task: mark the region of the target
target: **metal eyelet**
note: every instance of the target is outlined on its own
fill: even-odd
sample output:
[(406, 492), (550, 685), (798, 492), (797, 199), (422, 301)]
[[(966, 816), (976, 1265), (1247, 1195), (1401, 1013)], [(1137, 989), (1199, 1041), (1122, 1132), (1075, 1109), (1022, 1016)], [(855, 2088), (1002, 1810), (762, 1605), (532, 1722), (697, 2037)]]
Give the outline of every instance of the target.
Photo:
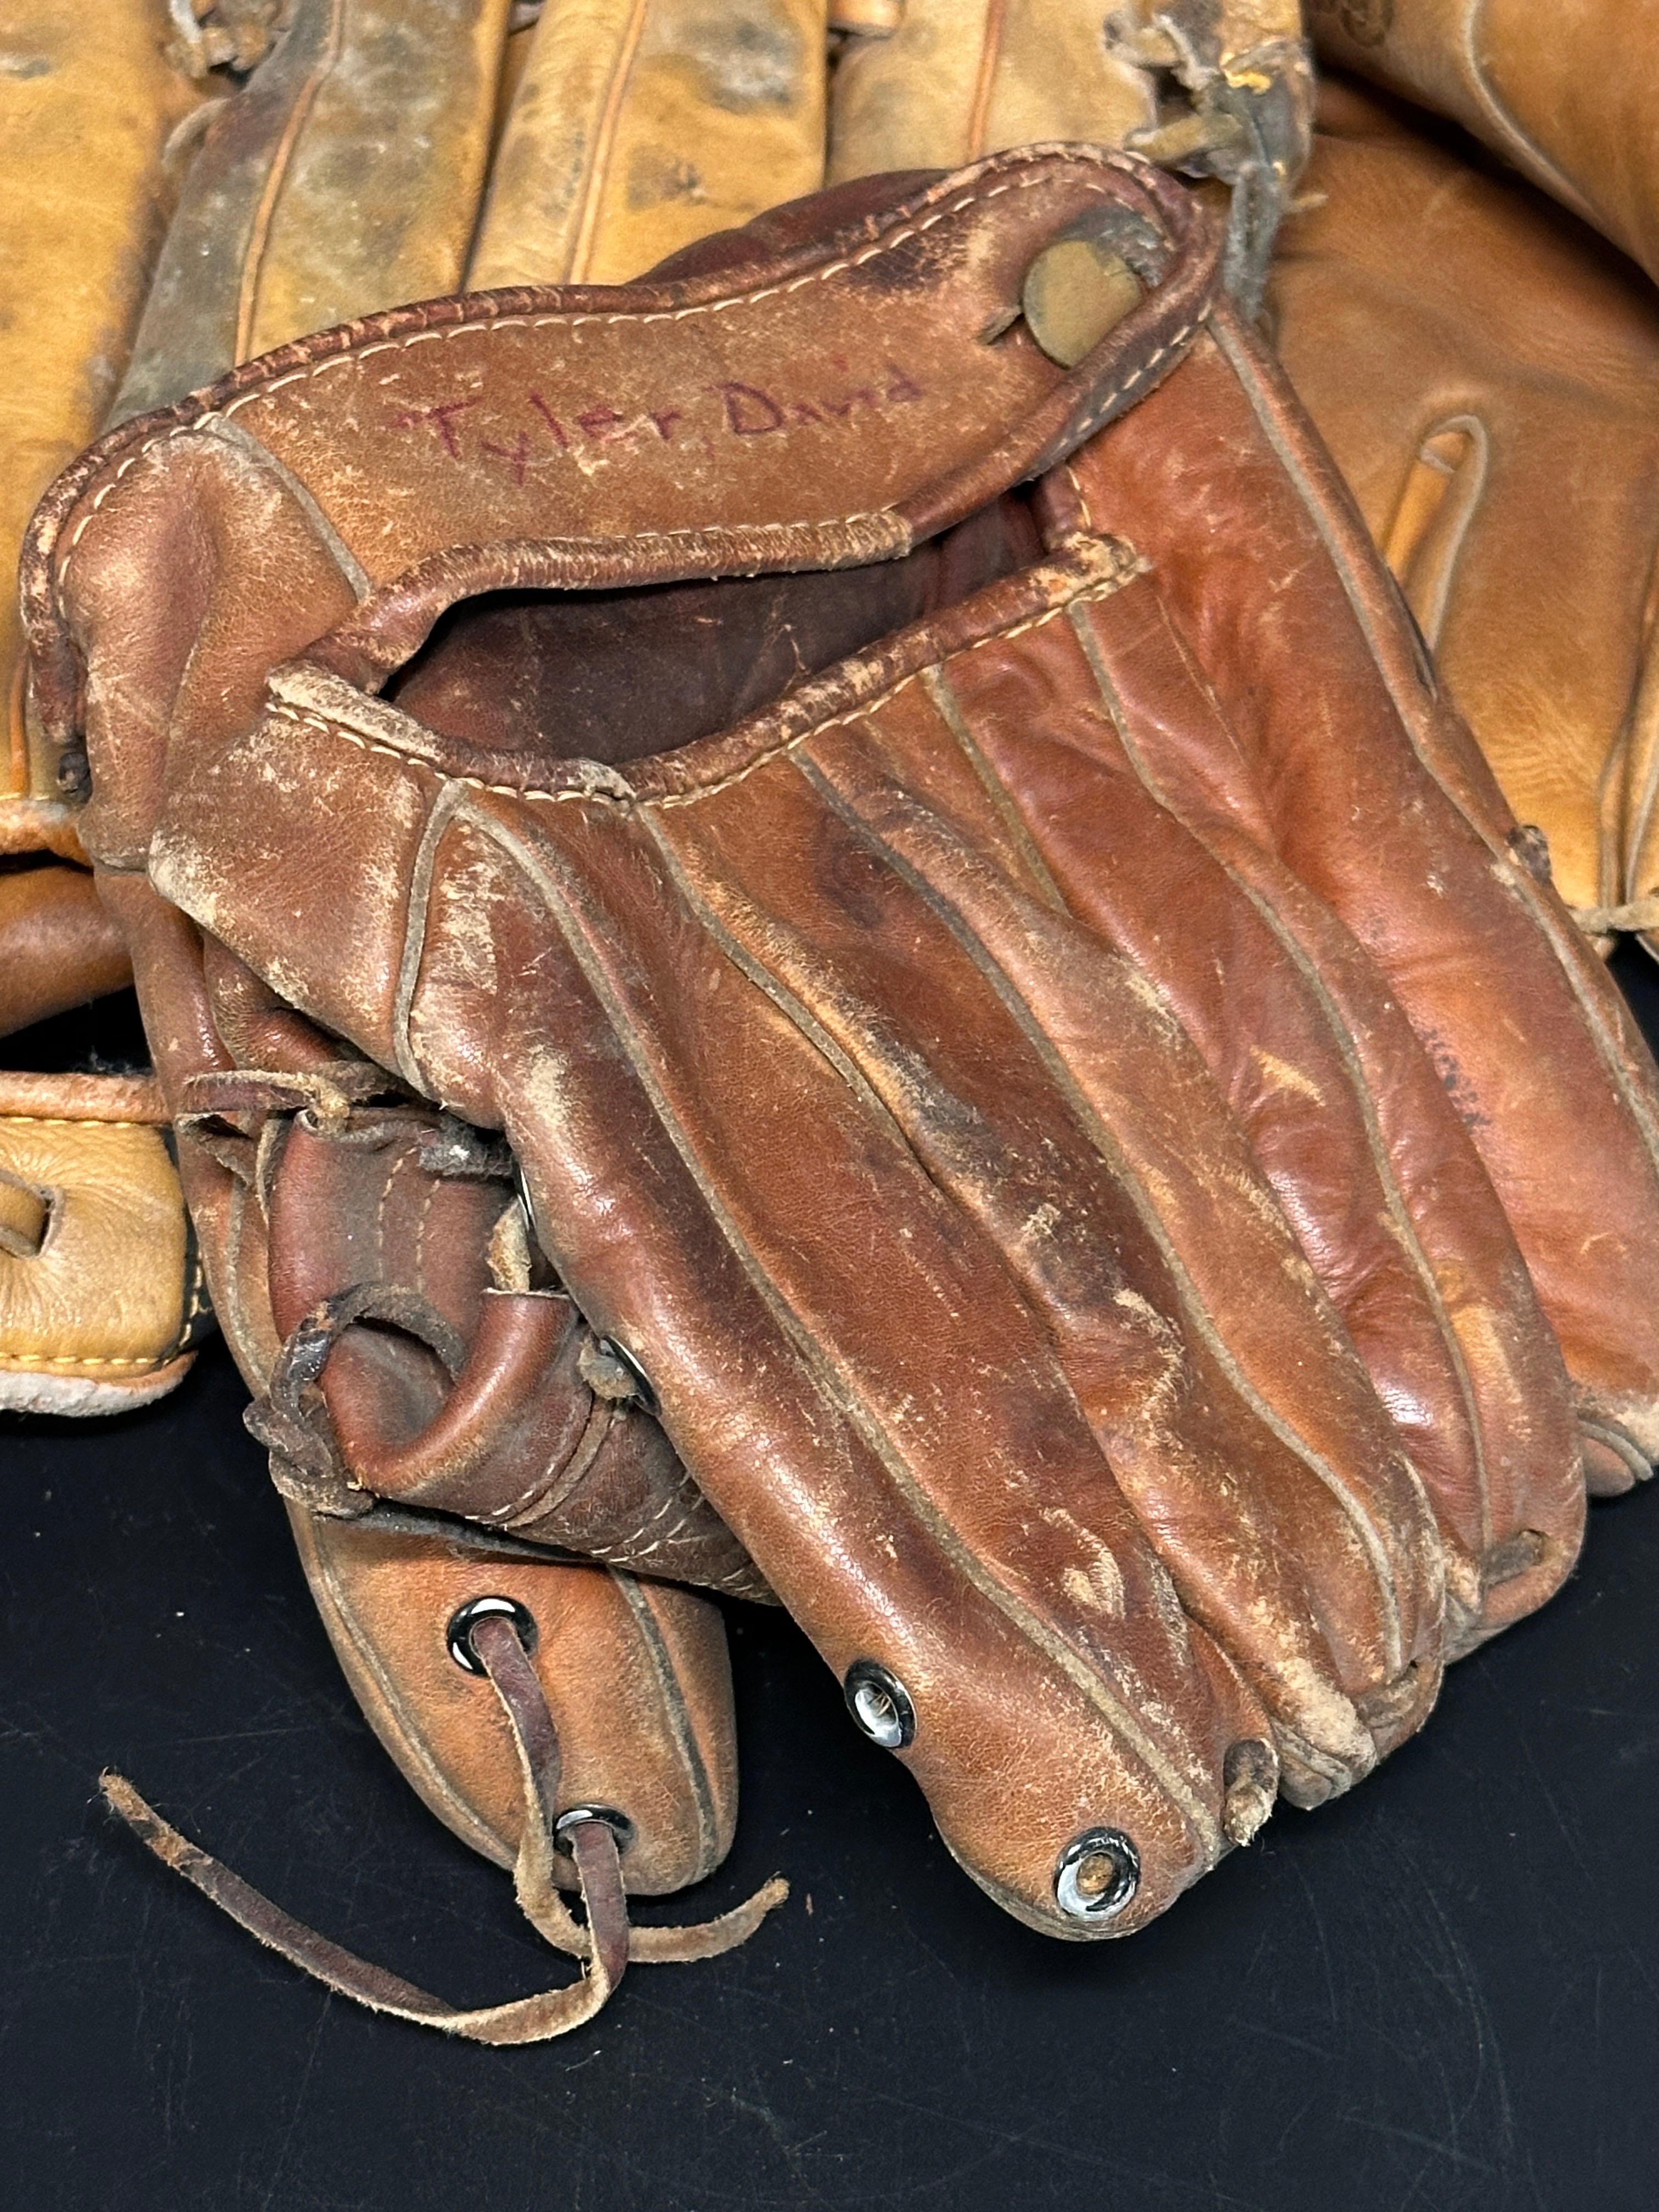
[(629, 1816), (615, 1808), (591, 1803), (572, 1807), (558, 1816), (554, 1824), (554, 1838), (557, 1847), (567, 1851), (570, 1850), (569, 1835), (577, 1826), (590, 1821), (599, 1821), (610, 1827), (617, 1837), (619, 1850), (625, 1850), (632, 1842), (635, 1832), (635, 1825)]
[(1102, 1827), (1085, 1831), (1069, 1843), (1059, 1859), (1054, 1879), (1054, 1895), (1060, 1910), (1071, 1918), (1086, 1923), (1099, 1923), (1115, 1917), (1132, 1900), (1139, 1885), (1141, 1871), (1139, 1852), (1133, 1840), (1121, 1831)]
[(600, 1355), (612, 1359), (624, 1370), (632, 1382), (635, 1401), (646, 1412), (655, 1417), (659, 1412), (659, 1401), (654, 1388), (635, 1355), (613, 1338), (596, 1340), (595, 1350)]
[(502, 1595), (488, 1594), (467, 1601), (452, 1616), (445, 1634), (449, 1654), (456, 1664), (472, 1675), (483, 1677), (487, 1671), (473, 1650), (470, 1638), (474, 1624), (486, 1616), (504, 1615), (511, 1620), (526, 1654), (535, 1651), (538, 1632), (533, 1615), (519, 1601)]
[(915, 1737), (916, 1722), (912, 1700), (902, 1683), (887, 1668), (872, 1661), (860, 1659), (850, 1666), (842, 1685), (846, 1703), (856, 1725), (866, 1736), (883, 1748), (898, 1750), (907, 1747)]

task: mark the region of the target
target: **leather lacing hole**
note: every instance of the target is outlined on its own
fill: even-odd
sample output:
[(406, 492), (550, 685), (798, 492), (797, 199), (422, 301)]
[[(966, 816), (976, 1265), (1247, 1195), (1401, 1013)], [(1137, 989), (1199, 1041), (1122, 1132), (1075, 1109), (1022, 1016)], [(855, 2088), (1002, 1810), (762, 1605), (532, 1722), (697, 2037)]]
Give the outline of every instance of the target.
[(615, 1808), (598, 1803), (583, 1803), (570, 1808), (558, 1816), (554, 1825), (554, 1838), (556, 1847), (568, 1852), (571, 1848), (570, 1833), (584, 1822), (599, 1821), (609, 1828), (617, 1838), (618, 1850), (626, 1851), (636, 1834), (635, 1824), (627, 1814)]
[(483, 1678), (487, 1670), (472, 1647), (471, 1632), (475, 1625), (485, 1617), (503, 1615), (510, 1619), (526, 1655), (533, 1653), (538, 1638), (534, 1617), (519, 1601), (500, 1595), (485, 1595), (467, 1601), (452, 1616), (446, 1631), (447, 1646), (455, 1663), (471, 1674)]

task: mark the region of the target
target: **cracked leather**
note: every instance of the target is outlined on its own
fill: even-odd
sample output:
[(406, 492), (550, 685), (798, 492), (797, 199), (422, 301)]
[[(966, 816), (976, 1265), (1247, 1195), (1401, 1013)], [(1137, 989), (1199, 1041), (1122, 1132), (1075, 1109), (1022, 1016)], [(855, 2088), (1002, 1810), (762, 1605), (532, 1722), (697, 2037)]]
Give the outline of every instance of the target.
[[(41, 731), (90, 775), (82, 832), (128, 926), (164, 1081), (229, 1064), (210, 977), (233, 958), (341, 1060), (511, 1146), (544, 1261), (587, 1328), (628, 1355), (694, 1482), (837, 1673), (874, 1661), (903, 1685), (915, 1725), (902, 1749), (953, 1852), (1009, 1911), (1056, 1936), (1139, 1927), (1266, 1816), (1274, 1776), (1302, 1803), (1344, 1789), (1424, 1719), (1445, 1658), (1546, 1598), (1577, 1554), (1585, 1481), (1627, 1482), (1659, 1444), (1659, 1327), (1644, 1291), (1659, 1247), (1654, 1069), (1421, 658), (1389, 577), (1282, 379), (1218, 293), (1217, 232), (1188, 192), (1127, 156), (1042, 149), (810, 202), (653, 284), (440, 301), (303, 342), (103, 442), (42, 507), (25, 573)], [(1017, 316), (1025, 270), (1057, 234), (1126, 211), (1163, 242), (1145, 301), (1071, 372), (1050, 362)], [(694, 726), (663, 683), (586, 684), (588, 652), (657, 634), (664, 599), (683, 611)], [(1133, 1840), (1139, 1884), (1092, 1919), (1056, 1899), (1066, 1849), (1103, 1822)], [(253, 1167), (193, 1158), (198, 1218), (267, 1187)], [(162, 608), (131, 580), (160, 565), (179, 581)], [(750, 695), (756, 637), (786, 666)]]

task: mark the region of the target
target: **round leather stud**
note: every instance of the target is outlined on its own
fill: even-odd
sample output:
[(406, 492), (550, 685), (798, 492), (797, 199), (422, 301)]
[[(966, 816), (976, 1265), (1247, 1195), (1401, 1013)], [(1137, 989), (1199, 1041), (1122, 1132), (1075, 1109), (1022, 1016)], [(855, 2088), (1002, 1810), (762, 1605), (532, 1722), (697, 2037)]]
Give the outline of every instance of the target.
[(1046, 355), (1064, 369), (1075, 367), (1143, 301), (1146, 289), (1125, 258), (1091, 239), (1074, 236), (1058, 240), (1036, 255), (1027, 271), (1022, 291), (1022, 312), (1031, 335)]

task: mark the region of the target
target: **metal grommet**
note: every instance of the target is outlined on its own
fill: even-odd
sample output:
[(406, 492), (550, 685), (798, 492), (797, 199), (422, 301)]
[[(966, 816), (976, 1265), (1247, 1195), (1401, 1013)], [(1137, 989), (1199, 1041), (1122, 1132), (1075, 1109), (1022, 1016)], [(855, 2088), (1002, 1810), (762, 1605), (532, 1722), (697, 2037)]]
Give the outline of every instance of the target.
[(660, 1411), (656, 1392), (636, 1358), (624, 1346), (612, 1338), (596, 1340), (595, 1349), (599, 1355), (613, 1360), (626, 1372), (632, 1383), (635, 1400), (646, 1412), (654, 1416)]
[(635, 1832), (634, 1824), (629, 1817), (617, 1808), (599, 1804), (580, 1804), (569, 1808), (557, 1817), (554, 1825), (554, 1838), (558, 1847), (568, 1851), (570, 1848), (568, 1835), (576, 1827), (589, 1821), (599, 1821), (611, 1828), (617, 1837), (619, 1849), (625, 1850), (633, 1840)]
[(908, 1746), (915, 1738), (916, 1724), (913, 1704), (902, 1684), (887, 1669), (872, 1660), (859, 1660), (848, 1670), (843, 1683), (845, 1700), (856, 1725), (866, 1736), (882, 1747), (897, 1751)]
[(1130, 1902), (1139, 1886), (1141, 1869), (1138, 1850), (1129, 1836), (1115, 1829), (1097, 1828), (1083, 1832), (1065, 1848), (1056, 1868), (1054, 1894), (1061, 1911), (1071, 1918), (1085, 1923), (1103, 1922), (1116, 1917)]
[(534, 1617), (519, 1601), (502, 1595), (489, 1594), (467, 1601), (451, 1617), (445, 1635), (449, 1654), (458, 1666), (475, 1676), (483, 1676), (487, 1671), (475, 1652), (471, 1643), (471, 1629), (479, 1620), (494, 1615), (510, 1618), (526, 1653), (533, 1652), (538, 1636)]

